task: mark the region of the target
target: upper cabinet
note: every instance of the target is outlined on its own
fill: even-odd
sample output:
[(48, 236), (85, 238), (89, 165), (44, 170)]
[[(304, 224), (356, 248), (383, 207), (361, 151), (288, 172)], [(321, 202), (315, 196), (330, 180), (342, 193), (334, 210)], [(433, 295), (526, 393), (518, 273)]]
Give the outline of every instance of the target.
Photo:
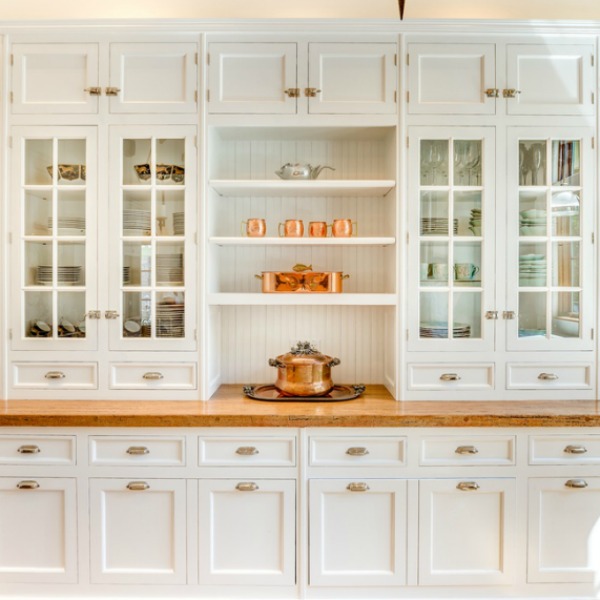
[(531, 115), (593, 115), (595, 79), (594, 55), (595, 49), (593, 40), (574, 43), (540, 40), (521, 43), (461, 43), (445, 42), (425, 43), (408, 43), (408, 114)]
[[(17, 114), (97, 114), (101, 108), (101, 99), (107, 96), (109, 113), (144, 113), (148, 114), (173, 113), (195, 113), (197, 105), (197, 44), (193, 42), (158, 42), (146, 43), (128, 42), (103, 45), (98, 43), (17, 43), (12, 46), (12, 113)], [(109, 73), (105, 78), (101, 73)]]
[(208, 113), (233, 114), (393, 114), (397, 111), (396, 96), (396, 43), (319, 43), (277, 42), (258, 43), (250, 42), (216, 42), (209, 44), (208, 98)]

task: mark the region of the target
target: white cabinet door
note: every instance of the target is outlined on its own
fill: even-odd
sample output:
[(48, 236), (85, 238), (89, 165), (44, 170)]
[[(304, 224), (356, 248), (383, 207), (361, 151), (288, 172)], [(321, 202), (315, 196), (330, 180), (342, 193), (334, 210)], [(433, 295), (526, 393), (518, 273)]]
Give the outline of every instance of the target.
[(186, 583), (186, 482), (182, 480), (146, 479), (142, 481), (122, 479), (90, 479), (90, 537), (91, 581), (97, 583), (181, 584)]
[(92, 114), (98, 112), (99, 79), (98, 44), (91, 43), (85, 44), (68, 43), (54, 44), (28, 43), (17, 43), (12, 46), (13, 65), (12, 72), (12, 112), (19, 114)]
[(507, 97), (506, 110), (508, 115), (594, 115), (595, 68), (593, 60), (595, 49), (593, 44), (538, 44), (508, 44), (506, 50), (506, 62), (507, 68), (506, 81), (507, 91), (515, 90), (514, 97)]
[(110, 84), (105, 93), (110, 96), (110, 113), (192, 113), (196, 111), (197, 103), (197, 47), (195, 43), (114, 43), (110, 45)]
[(277, 585), (294, 585), (296, 566), (296, 545), (295, 480), (199, 480), (199, 576), (201, 584)]
[(419, 584), (424, 585), (473, 585), (508, 584), (513, 582), (513, 561), (515, 538), (515, 481), (510, 479), (479, 479), (471, 480), (442, 479), (438, 480), (424, 480), (419, 483), (420, 496), (419, 505)]
[(0, 582), (45, 583), (75, 583), (77, 579), (77, 514), (76, 483), (74, 479), (37, 478), (32, 479), (0, 478)]
[(345, 480), (312, 479), (309, 483), (309, 529), (310, 547), (309, 554), (310, 572), (309, 579), (312, 586), (389, 586), (405, 585), (406, 579), (407, 481), (389, 479)]
[(305, 92), (309, 98), (309, 114), (392, 114), (396, 112), (396, 69), (395, 65), (396, 45), (381, 43), (309, 43), (309, 91)]
[(209, 47), (210, 64), (208, 74), (208, 86), (209, 92), (208, 113), (271, 114), (295, 114), (297, 109), (297, 100), (293, 92), (286, 93), (286, 90), (295, 90), (297, 83), (296, 65), (297, 61), (297, 43), (211, 43)]
[(495, 61), (496, 49), (495, 44), (419, 43), (410, 43), (408, 47), (408, 114), (463, 114), (494, 115), (496, 111), (495, 86)]
[(597, 582), (600, 560), (600, 477), (586, 477), (584, 478), (532, 478), (529, 482), (529, 519), (528, 582)]

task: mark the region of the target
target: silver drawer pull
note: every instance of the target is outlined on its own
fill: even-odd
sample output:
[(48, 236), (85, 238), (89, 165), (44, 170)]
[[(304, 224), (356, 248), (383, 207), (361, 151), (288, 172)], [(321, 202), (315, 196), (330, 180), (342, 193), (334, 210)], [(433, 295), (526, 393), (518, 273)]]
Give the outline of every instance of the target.
[(568, 445), (564, 448), (564, 453), (577, 455), (584, 454), (588, 451), (587, 450), (584, 446)]
[(441, 375), (439, 379), (442, 381), (446, 382), (455, 381), (460, 381), (461, 377), (458, 374), (454, 373), (445, 373)]
[(34, 454), (39, 453), (41, 452), (40, 448), (36, 445), (21, 445), (17, 450), (18, 453), (25, 454)]
[(162, 373), (158, 372), (147, 372), (143, 374), (143, 379), (156, 381), (157, 380), (161, 380), (165, 377)]
[(458, 490), (463, 491), (474, 491), (478, 490), (480, 486), (475, 482), (469, 481), (465, 481), (463, 482), (459, 482), (456, 486)]
[(239, 491), (244, 492), (250, 492), (255, 491), (259, 489), (259, 487), (256, 483), (252, 482), (241, 482), (236, 485), (236, 489)]
[(143, 481), (133, 481), (127, 484), (127, 488), (131, 491), (145, 491), (149, 489), (150, 488), (149, 484)]
[(49, 371), (43, 376), (47, 379), (54, 380), (58, 380), (66, 378), (66, 376), (64, 372), (58, 371)]
[(538, 375), (538, 379), (544, 381), (554, 381), (559, 379), (559, 376), (555, 374), (551, 373), (541, 373)]
[(365, 492), (369, 490), (370, 489), (367, 483), (363, 482), (351, 482), (353, 483), (349, 483), (346, 489), (352, 492)]
[(132, 446), (132, 447), (127, 448), (126, 453), (130, 455), (146, 455), (150, 453), (150, 451), (147, 447), (141, 446)]
[(582, 489), (587, 487), (588, 485), (586, 481), (582, 479), (571, 479), (565, 482), (565, 486), (570, 488), (577, 489)]
[(469, 445), (464, 446), (460, 446), (456, 448), (455, 453), (461, 455), (473, 455), (478, 453), (478, 452), (477, 448), (471, 445)]
[(34, 480), (23, 480), (18, 483), (16, 487), (19, 489), (24, 489), (30, 490), (37, 489), (40, 487), (39, 483)]
[(252, 446), (241, 446), (243, 447), (238, 447), (235, 452), (236, 454), (244, 456), (256, 455), (259, 454), (259, 450), (256, 447)]
[(351, 447), (347, 449), (346, 454), (350, 455), (351, 456), (365, 456), (369, 454), (369, 452), (367, 448), (363, 447)]

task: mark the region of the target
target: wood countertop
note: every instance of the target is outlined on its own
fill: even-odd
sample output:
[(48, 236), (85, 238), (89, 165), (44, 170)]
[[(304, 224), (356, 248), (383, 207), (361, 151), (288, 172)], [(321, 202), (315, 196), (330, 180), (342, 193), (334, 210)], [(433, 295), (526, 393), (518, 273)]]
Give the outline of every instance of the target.
[(383, 386), (369, 386), (362, 396), (354, 400), (337, 402), (315, 401), (294, 402), (286, 401), (273, 402), (252, 400), (244, 396), (240, 385), (223, 385), (210, 401), (81, 401), (17, 400), (0, 402), (0, 426), (33, 427), (337, 427), (600, 427), (600, 403), (596, 401), (438, 401), (396, 402)]

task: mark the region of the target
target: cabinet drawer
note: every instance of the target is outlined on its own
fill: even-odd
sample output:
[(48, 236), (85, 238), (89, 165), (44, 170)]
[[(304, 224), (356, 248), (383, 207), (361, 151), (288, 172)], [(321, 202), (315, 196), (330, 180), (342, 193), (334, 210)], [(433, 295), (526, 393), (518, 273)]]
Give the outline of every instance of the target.
[(13, 387), (19, 389), (97, 389), (97, 363), (54, 363), (50, 362), (38, 363), (18, 362), (20, 363), (12, 363), (13, 379)]
[(91, 436), (89, 442), (89, 461), (91, 465), (102, 466), (106, 465), (119, 466), (141, 465), (150, 466), (184, 466), (186, 462), (185, 457), (185, 439), (181, 437), (169, 437)]
[(361, 466), (365, 465), (374, 466), (404, 466), (406, 453), (406, 439), (402, 437), (358, 437), (354, 436), (345, 438), (331, 437), (310, 437), (310, 466)]
[(167, 364), (163, 363), (110, 363), (110, 389), (154, 390), (191, 390), (196, 389), (196, 365), (192, 363)]
[(425, 439), (421, 440), (420, 464), (424, 466), (463, 465), (515, 465), (515, 436), (445, 436)]
[(227, 437), (199, 437), (199, 466), (280, 466), (287, 467), (296, 465), (296, 446), (294, 437), (276, 437), (272, 438), (250, 437), (239, 438)]
[(565, 435), (563, 436), (532, 436), (529, 440), (529, 463), (533, 465), (540, 464), (556, 465), (567, 464), (600, 464), (600, 435)]
[(474, 364), (444, 363), (442, 364), (408, 364), (408, 390), (430, 390), (434, 391), (445, 390), (494, 390), (494, 364)]
[(9, 465), (26, 465), (30, 464), (41, 465), (76, 465), (76, 440), (74, 436), (33, 436), (21, 435), (9, 436), (0, 436), (0, 464)]
[(509, 364), (507, 366), (507, 389), (536, 389), (540, 390), (551, 389), (591, 389), (592, 365), (588, 363), (561, 363)]

